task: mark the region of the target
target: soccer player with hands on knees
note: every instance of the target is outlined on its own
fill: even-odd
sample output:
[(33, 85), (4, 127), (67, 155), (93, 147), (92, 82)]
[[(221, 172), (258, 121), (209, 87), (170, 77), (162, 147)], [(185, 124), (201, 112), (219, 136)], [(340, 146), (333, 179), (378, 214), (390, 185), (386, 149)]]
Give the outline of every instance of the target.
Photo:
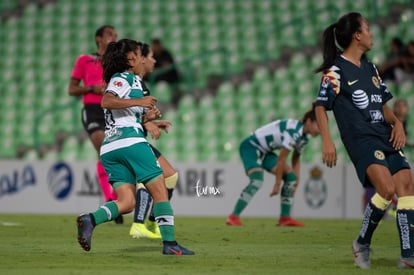
[[(274, 121), (255, 130), (250, 136), (243, 140), (239, 148), (245, 171), (250, 180), (249, 184), (244, 188), (236, 204), (232, 213), (227, 219), (226, 224), (234, 226), (241, 226), (242, 224), (239, 217), (257, 191), (262, 187), (263, 183), (264, 170), (274, 175), (276, 179), (274, 186), (270, 194), (271, 197), (281, 194), (281, 213), (277, 226), (304, 226), (303, 223), (293, 219), (290, 214), (293, 203), (293, 199), (296, 188), (299, 182), (300, 170), (300, 157), (305, 145), (307, 144), (310, 138), (319, 135), (319, 130), (314, 111), (314, 105), (312, 109), (305, 113), (301, 120), (289, 119), (283, 119)], [(287, 163), (288, 154), (293, 151), (290, 167)], [(273, 152), (276, 150), (280, 150), (278, 155)]]
[(406, 140), (403, 125), (386, 103), (392, 98), (392, 94), (381, 80), (375, 66), (367, 60), (365, 53), (372, 48), (372, 35), (370, 31), (368, 22), (360, 13), (351, 12), (344, 15), (336, 22), (327, 27), (323, 34), (323, 63), (315, 71), (323, 74), (321, 80), (319, 92), (316, 103), (316, 117), (321, 133), (323, 162), (329, 167), (334, 167), (337, 159), (335, 145), (331, 137), (327, 120), (326, 111), (332, 109), (340, 133), (341, 139), (354, 166), (358, 177), (363, 187), (375, 187), (376, 192), (367, 204), (359, 234), (352, 244), (355, 265), (362, 269), (368, 269), (372, 266), (370, 260), (371, 240), (374, 232), (385, 213), (393, 198), (395, 193), (398, 197), (396, 218), (400, 244), (401, 255), (397, 262), (398, 268), (414, 268), (414, 186), (410, 166), (402, 150)]

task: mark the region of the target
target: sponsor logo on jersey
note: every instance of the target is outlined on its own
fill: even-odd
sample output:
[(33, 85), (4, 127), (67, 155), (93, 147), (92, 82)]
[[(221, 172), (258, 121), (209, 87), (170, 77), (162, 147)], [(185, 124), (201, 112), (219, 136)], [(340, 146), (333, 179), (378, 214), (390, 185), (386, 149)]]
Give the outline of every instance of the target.
[(122, 87), (122, 82), (120, 81), (115, 80), (113, 83), (114, 86), (119, 88)]
[(383, 152), (379, 150), (376, 150), (374, 153), (375, 158), (376, 158), (380, 160), (384, 160), (385, 158), (385, 156)]
[(383, 115), (382, 115), (381, 111), (377, 110), (370, 110), (371, 119), (371, 123), (375, 123), (384, 121)]
[(380, 83), (377, 77), (375, 76), (373, 76), (372, 79), (373, 84), (378, 88), (380, 87)]
[(371, 97), (371, 102), (382, 103), (382, 96), (378, 94), (372, 94)]
[(325, 97), (327, 93), (325, 88), (323, 89), (321, 89), (319, 93), (319, 94), (321, 97)]
[(365, 91), (361, 90), (357, 90), (352, 93), (352, 98), (353, 102), (357, 108), (361, 109), (365, 109), (367, 108), (369, 104), (369, 100), (368, 96)]
[(330, 83), (330, 78), (328, 76), (324, 76), (322, 80), (321, 86), (326, 89), (327, 88), (329, 83)]
[(328, 101), (328, 98), (326, 97), (317, 97), (317, 101)]
[(346, 83), (350, 86), (358, 82), (359, 80), (360, 79), (355, 79), (357, 80), (349, 81)]

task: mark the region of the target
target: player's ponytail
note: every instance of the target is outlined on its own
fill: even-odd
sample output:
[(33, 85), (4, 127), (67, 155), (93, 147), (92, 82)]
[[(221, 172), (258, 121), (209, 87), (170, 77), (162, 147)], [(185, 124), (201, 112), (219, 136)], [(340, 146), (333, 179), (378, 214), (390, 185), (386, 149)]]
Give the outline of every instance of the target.
[(354, 32), (361, 31), (361, 26), (362, 14), (355, 12), (351, 12), (344, 15), (335, 23), (326, 28), (323, 34), (323, 63), (314, 71), (317, 73), (321, 72), (329, 68), (333, 65), (336, 58), (351, 44)]
[(325, 29), (323, 33), (323, 62), (316, 70), (315, 68), (315, 73), (318, 73), (325, 70), (333, 65), (336, 58), (339, 55), (338, 50), (335, 44), (335, 37), (334, 32), (336, 31), (336, 27), (337, 23), (334, 23)]

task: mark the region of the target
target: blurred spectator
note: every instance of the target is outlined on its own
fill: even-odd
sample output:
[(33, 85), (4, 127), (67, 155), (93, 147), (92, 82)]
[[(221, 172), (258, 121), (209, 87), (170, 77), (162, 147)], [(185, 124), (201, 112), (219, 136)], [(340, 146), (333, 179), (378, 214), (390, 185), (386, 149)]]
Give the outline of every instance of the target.
[(395, 76), (394, 71), (396, 67), (400, 64), (400, 58), (402, 55), (404, 51), (404, 45), (403, 41), (399, 38), (398, 37), (394, 37), (390, 42), (389, 47), (389, 51), (386, 56), (386, 60), (378, 67), (382, 80), (386, 81), (387, 80), (395, 80)]
[[(154, 73), (155, 72), (160, 69), (169, 67), (169, 66), (174, 64), (174, 59), (172, 55), (163, 45), (160, 39), (156, 38), (152, 40), (152, 45), (151, 45), (154, 55), (156, 61)], [(160, 74), (155, 76), (155, 81), (161, 81), (163, 80), (173, 84), (179, 82), (179, 74), (177, 68), (172, 68), (172, 69)]]
[(395, 79), (397, 84), (399, 84), (406, 81), (410, 81), (414, 80), (414, 41), (411, 41), (407, 44), (405, 53), (399, 58), (400, 62), (399, 61), (400, 66), (396, 68), (394, 72), (395, 74)]
[(151, 47), (153, 51), (153, 55), (156, 61), (154, 71), (149, 78), (150, 80), (155, 82), (164, 81), (168, 82), (172, 88), (172, 103), (176, 105), (181, 97), (181, 93), (178, 87), (178, 84), (180, 80), (180, 75), (177, 68), (173, 57), (169, 50), (164, 47), (160, 39), (154, 37)]

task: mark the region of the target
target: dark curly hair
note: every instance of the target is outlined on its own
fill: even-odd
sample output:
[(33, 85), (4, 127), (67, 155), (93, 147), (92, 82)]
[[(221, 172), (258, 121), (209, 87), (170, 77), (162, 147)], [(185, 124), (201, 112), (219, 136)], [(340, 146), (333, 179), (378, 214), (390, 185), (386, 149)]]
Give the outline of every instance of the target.
[(103, 76), (104, 81), (108, 83), (113, 75), (116, 73), (121, 73), (127, 71), (132, 67), (129, 64), (128, 58), (127, 56), (129, 52), (140, 52), (143, 56), (147, 56), (149, 52), (149, 46), (148, 44), (129, 39), (122, 39), (116, 42), (112, 42), (108, 44), (106, 51), (102, 58)]

